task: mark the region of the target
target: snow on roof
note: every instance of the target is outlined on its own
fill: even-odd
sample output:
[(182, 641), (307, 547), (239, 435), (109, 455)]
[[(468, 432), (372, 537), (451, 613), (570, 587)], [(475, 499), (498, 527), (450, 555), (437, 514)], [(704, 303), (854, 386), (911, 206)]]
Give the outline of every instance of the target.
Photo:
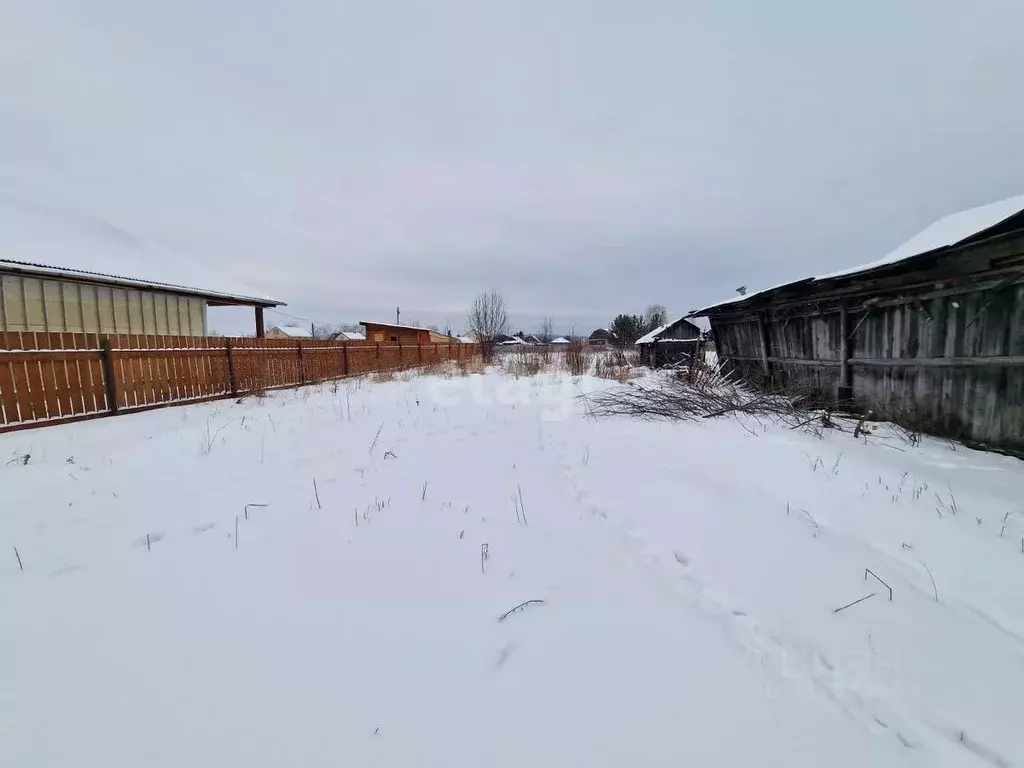
[(523, 345), (527, 343), (521, 338), (517, 337), (512, 337), (514, 338), (499, 343), (502, 345)]
[(635, 343), (635, 345), (639, 345), (653, 342), (656, 336), (668, 328), (670, 324), (665, 324), (660, 326), (659, 326), (648, 333), (640, 337)]
[(284, 303), (264, 296), (254, 289), (225, 280), (208, 267), (136, 235), (108, 221), (83, 213), (41, 205), (20, 199), (4, 198), (0, 200), (0, 270), (44, 277), (67, 278), (193, 295), (230, 302), (282, 307)]
[(568, 344), (571, 342), (567, 338), (563, 337), (558, 337), (549, 342), (552, 344)]
[(729, 304), (739, 302), (785, 287), (790, 287), (854, 275), (892, 265), (935, 250), (956, 245), (995, 227), (1024, 210), (1024, 194), (945, 216), (923, 230), (878, 261), (821, 275), (783, 283), (743, 296), (736, 296), (692, 313), (691, 315)]
[(312, 334), (310, 329), (304, 327), (292, 325), (279, 325), (271, 328), (272, 331), (276, 330), (292, 338), (312, 338)]
[(473, 339), (469, 336), (461, 335), (463, 336), (456, 336), (457, 340), (461, 343), (471, 343), (469, 344), (475, 343)]
[(361, 325), (366, 326), (370, 325), (407, 330), (426, 331), (433, 333), (437, 333), (441, 335), (445, 335), (436, 329), (392, 323), (375, 321), (360, 321)]
[(923, 230), (879, 261), (818, 276), (814, 280), (823, 280), (857, 273), (896, 263), (937, 249), (954, 245), (994, 227), (1024, 210), (1024, 195), (1022, 195), (945, 216)]
[(357, 341), (362, 341), (366, 339), (365, 335), (361, 333), (357, 332), (347, 331), (342, 331), (337, 335), (344, 340)]

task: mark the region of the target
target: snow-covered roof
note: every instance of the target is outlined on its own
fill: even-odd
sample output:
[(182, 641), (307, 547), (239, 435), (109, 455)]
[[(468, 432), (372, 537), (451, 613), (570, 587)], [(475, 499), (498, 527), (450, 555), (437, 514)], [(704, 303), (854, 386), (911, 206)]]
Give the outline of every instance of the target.
[(276, 325), (271, 328), (271, 332), (275, 330), (293, 338), (312, 338), (312, 334), (310, 329), (304, 327), (292, 325)]
[(499, 343), (502, 345), (525, 345), (526, 343), (524, 340), (518, 337), (514, 337), (511, 339)]
[(342, 331), (337, 334), (337, 338), (352, 341), (364, 341), (366, 338), (364, 334), (358, 332), (346, 331)]
[(640, 337), (635, 343), (637, 345), (645, 344), (653, 342), (656, 336), (668, 328), (670, 324), (665, 324), (660, 326), (659, 326), (648, 333)]
[(745, 295), (739, 295), (693, 312), (689, 316), (706, 312), (712, 309), (739, 302), (782, 288), (815, 283), (841, 277), (847, 277), (899, 263), (935, 250), (956, 245), (982, 234), (1024, 211), (1024, 194), (945, 216), (932, 224), (879, 260), (865, 264), (821, 275), (783, 283)]
[(283, 302), (264, 296), (259, 292), (218, 275), (210, 267), (138, 236), (112, 223), (92, 215), (5, 197), (0, 202), (0, 271), (57, 279), (61, 278), (199, 296), (221, 303), (249, 304), (263, 306), (284, 306)]
[(469, 336), (464, 335), (456, 337), (460, 343), (468, 343), (470, 344), (475, 343), (474, 339)]
[(444, 334), (434, 329), (430, 328), (406, 325), (386, 322), (374, 321), (360, 321), (360, 325), (367, 326), (369, 325), (407, 330), (426, 331), (443, 335)]
[(549, 342), (552, 344), (569, 344), (570, 342), (568, 338), (562, 337), (558, 337)]

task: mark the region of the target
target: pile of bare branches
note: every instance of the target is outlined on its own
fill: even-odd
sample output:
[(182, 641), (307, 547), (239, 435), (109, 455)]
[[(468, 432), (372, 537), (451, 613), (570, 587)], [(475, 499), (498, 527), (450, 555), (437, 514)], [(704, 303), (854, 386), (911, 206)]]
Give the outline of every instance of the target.
[(587, 412), (595, 418), (624, 415), (643, 420), (683, 420), (692, 421), (731, 415), (745, 415), (780, 420), (795, 428), (819, 421), (830, 427), (828, 413), (813, 416), (810, 412), (823, 406), (822, 401), (811, 394), (749, 386), (739, 378), (705, 366), (688, 366), (668, 370), (642, 381), (584, 395)]

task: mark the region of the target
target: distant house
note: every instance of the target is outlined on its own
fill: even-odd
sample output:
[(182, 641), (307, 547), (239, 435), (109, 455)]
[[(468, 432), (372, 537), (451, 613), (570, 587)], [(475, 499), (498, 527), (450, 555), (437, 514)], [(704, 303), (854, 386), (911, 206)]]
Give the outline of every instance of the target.
[(466, 335), (456, 336), (457, 341), (464, 344), (471, 344), (475, 343), (474, 339), (470, 336)]
[(271, 327), (266, 333), (267, 338), (283, 339), (287, 338), (298, 339), (312, 339), (313, 335), (310, 328), (294, 325), (282, 325)]
[(653, 368), (669, 365), (688, 359), (698, 350), (701, 334), (701, 328), (685, 318), (681, 318), (675, 322), (658, 327), (643, 336), (635, 342), (644, 363)]
[(331, 340), (350, 341), (365, 341), (366, 339), (364, 334), (358, 332), (348, 331), (340, 331), (330, 336)]
[(365, 340), (376, 343), (412, 345), (438, 343), (448, 344), (454, 342), (453, 338), (432, 329), (405, 325), (360, 321), (365, 329)]
[(610, 346), (618, 343), (618, 339), (617, 335), (608, 329), (601, 328), (592, 332), (588, 342), (590, 346), (599, 347)]
[(557, 337), (550, 342), (551, 345), (568, 345), (570, 342), (570, 340), (564, 337)]
[(526, 346), (526, 343), (523, 338), (514, 336), (510, 338), (503, 341), (497, 342), (502, 346)]
[(524, 342), (529, 345), (537, 346), (541, 346), (545, 342), (542, 342), (540, 338), (532, 334), (528, 334), (521, 337)]

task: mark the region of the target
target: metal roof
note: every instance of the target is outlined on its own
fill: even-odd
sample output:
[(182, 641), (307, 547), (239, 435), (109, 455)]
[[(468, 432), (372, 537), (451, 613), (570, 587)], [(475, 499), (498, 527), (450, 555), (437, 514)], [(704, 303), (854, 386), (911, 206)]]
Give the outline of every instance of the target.
[(366, 326), (370, 325), (407, 330), (424, 331), (438, 334), (444, 336), (444, 332), (429, 328), (405, 325), (393, 323), (374, 321), (359, 321), (360, 324)]
[(808, 277), (774, 286), (751, 294), (733, 297), (713, 305), (689, 313), (687, 317), (699, 316), (712, 311), (745, 302), (782, 289), (813, 285), (817, 283), (867, 273), (902, 263), (938, 250), (963, 244), (980, 238), (996, 227), (1024, 211), (1024, 194), (949, 215), (936, 221), (878, 261), (814, 277)]
[(219, 274), (216, 267), (165, 247), (109, 220), (85, 211), (0, 194), (0, 271), (34, 276), (163, 291), (206, 298), (215, 303), (263, 306), (282, 306), (283, 302), (264, 296), (228, 276)]
[(283, 302), (267, 297), (250, 296), (144, 279), (71, 268), (5, 259), (0, 259), (0, 273), (14, 273), (45, 278), (67, 279), (176, 293), (206, 298), (221, 304), (237, 304), (270, 307), (287, 305)]

